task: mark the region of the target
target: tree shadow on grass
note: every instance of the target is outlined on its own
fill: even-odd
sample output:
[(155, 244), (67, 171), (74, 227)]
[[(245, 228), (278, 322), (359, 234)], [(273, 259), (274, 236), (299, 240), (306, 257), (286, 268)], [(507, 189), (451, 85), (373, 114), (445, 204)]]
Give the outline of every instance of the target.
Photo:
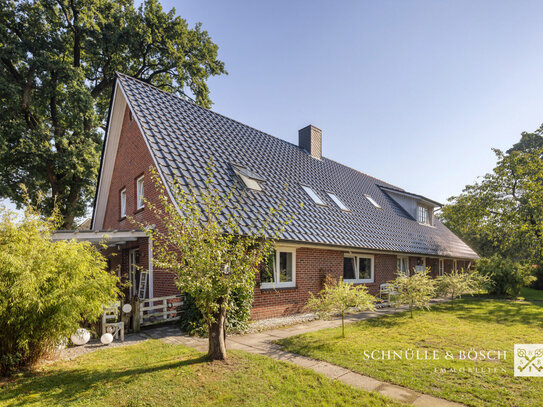
[[(24, 406), (30, 404), (34, 401), (38, 402), (42, 405), (65, 405), (71, 402), (80, 401), (81, 392), (102, 388), (123, 378), (122, 385), (134, 380), (140, 375), (209, 362), (205, 355), (197, 357), (150, 367), (132, 368), (116, 368), (101, 370), (79, 369), (67, 369), (51, 370), (44, 373), (29, 373), (14, 382), (0, 388), (0, 402), (9, 402), (9, 406)], [(35, 400), (24, 397), (20, 400), (15, 399), (22, 395), (36, 395)]]
[(505, 325), (515, 325), (519, 324), (528, 325), (536, 327), (543, 327), (543, 302), (539, 301), (520, 301), (500, 299), (467, 299), (456, 302), (453, 310), (459, 319), (481, 322), (495, 323)]

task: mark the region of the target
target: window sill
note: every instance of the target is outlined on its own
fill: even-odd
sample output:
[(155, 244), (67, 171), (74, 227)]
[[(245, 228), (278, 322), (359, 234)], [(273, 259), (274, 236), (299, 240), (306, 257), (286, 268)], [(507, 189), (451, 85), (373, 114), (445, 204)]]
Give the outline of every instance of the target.
[(122, 221), (126, 219), (126, 216), (121, 216), (118, 221), (120, 221), (118, 222)]
[(290, 290), (297, 289), (296, 283), (292, 284), (271, 284), (265, 283), (260, 285), (260, 290), (263, 291), (273, 291), (286, 290)]
[(134, 213), (135, 214), (142, 212), (145, 208), (146, 207), (141, 207), (137, 209), (136, 210)]
[(354, 284), (369, 284), (374, 283), (374, 279), (364, 279), (360, 280), (352, 279), (345, 279), (344, 282)]

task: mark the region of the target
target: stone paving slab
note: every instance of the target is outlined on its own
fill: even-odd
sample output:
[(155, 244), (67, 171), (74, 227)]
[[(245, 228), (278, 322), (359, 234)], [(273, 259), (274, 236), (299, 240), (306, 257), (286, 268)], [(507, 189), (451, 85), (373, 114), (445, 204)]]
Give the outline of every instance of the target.
[(332, 379), (336, 379), (349, 373), (349, 370), (339, 366), (331, 364), (327, 362), (320, 362), (310, 368), (317, 373), (320, 373)]
[(350, 372), (337, 378), (344, 383), (367, 391), (373, 391), (379, 387), (383, 383), (368, 376), (361, 375), (357, 373), (349, 371)]
[(413, 402), (413, 405), (419, 407), (462, 407), (463, 405), (461, 404), (441, 399), (429, 395), (423, 394)]
[(408, 404), (412, 404), (416, 399), (420, 397), (420, 393), (418, 393), (409, 389), (395, 385), (387, 383), (381, 382), (381, 385), (374, 390), (383, 395), (387, 396), (391, 398)]

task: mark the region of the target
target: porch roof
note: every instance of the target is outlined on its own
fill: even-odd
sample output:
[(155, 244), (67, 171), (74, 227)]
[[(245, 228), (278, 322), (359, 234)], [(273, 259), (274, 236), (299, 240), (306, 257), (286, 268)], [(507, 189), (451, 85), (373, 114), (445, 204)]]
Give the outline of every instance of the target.
[(132, 230), (100, 230), (96, 231), (92, 230), (59, 230), (54, 232), (51, 237), (53, 241), (66, 240), (71, 240), (73, 239), (81, 241), (88, 241), (97, 244), (102, 242), (108, 245), (118, 244), (122, 244), (127, 242), (136, 241), (138, 238), (147, 237), (146, 232), (140, 229), (136, 229)]

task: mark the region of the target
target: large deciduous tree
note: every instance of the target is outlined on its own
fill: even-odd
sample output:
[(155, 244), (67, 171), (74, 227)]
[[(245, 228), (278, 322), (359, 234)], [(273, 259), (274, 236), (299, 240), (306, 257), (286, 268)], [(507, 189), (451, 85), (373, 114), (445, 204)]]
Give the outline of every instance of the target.
[(185, 20), (175, 15), (175, 11), (164, 12), (158, 0), (147, 0), (136, 10), (132, 0), (0, 0), (0, 197), (9, 198), (20, 206), (24, 205), (25, 198), (21, 184), (26, 185), (33, 205), (40, 203), (42, 211), (48, 215), (56, 204), (63, 215), (63, 228), (71, 228), (75, 217), (82, 216), (93, 197), (111, 89), (116, 71), (120, 71), (185, 97), (192, 96), (198, 104), (207, 107), (211, 105), (206, 81), (211, 76), (226, 73), (223, 62), (218, 59), (218, 47), (199, 23), (191, 29)]
[[(488, 257), (498, 255), (516, 261), (528, 262), (539, 266), (540, 274), (543, 261), (543, 148), (543, 127), (532, 133), (523, 133), (521, 140), (505, 153), (499, 150), (494, 150), (498, 159), (496, 167), (475, 184), (466, 186), (463, 192), (458, 196), (450, 198), (449, 203), (443, 208), (442, 217), (446, 225), (471, 245), (481, 255)], [(543, 287), (543, 275), (537, 280)]]

